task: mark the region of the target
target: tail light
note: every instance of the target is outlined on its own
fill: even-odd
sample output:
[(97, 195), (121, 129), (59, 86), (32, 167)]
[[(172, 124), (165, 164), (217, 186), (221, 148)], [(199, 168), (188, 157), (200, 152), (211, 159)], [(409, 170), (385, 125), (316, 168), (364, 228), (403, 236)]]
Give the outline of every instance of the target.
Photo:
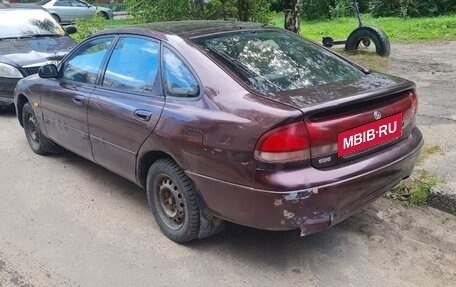
[(257, 143), (255, 150), (255, 157), (261, 161), (275, 163), (280, 163), (307, 160), (310, 158), (310, 146), (306, 128), (304, 122), (298, 122), (279, 127), (264, 134)]
[(408, 98), (410, 99), (411, 103), (411, 108), (406, 112), (404, 112), (403, 121), (403, 128), (411, 126), (415, 126), (416, 118), (418, 107), (418, 99), (415, 91), (414, 90), (408, 92)]
[[(376, 121), (375, 113), (380, 112), (382, 119), (402, 112), (402, 126), (403, 134), (402, 138), (408, 137), (415, 125), (415, 121), (418, 104), (418, 100), (414, 90), (398, 93), (399, 94), (390, 95), (370, 101), (340, 108), (325, 111), (321, 113), (317, 113), (305, 120), (308, 137), (310, 142), (311, 160), (313, 166), (319, 168), (325, 168), (357, 158), (365, 153), (361, 152), (357, 155), (352, 155), (342, 159), (338, 155), (338, 134)], [(362, 151), (369, 151), (367, 149)]]

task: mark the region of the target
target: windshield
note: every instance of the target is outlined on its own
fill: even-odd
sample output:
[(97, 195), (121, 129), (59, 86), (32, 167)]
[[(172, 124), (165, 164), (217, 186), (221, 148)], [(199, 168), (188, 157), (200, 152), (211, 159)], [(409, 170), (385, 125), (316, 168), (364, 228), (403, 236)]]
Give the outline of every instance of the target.
[(38, 36), (43, 36), (47, 35), (52, 36), (62, 36), (66, 34), (61, 27), (48, 12), (40, 9), (9, 9), (7, 10), (0, 10), (0, 40), (3, 38), (16, 38)]
[(317, 45), (299, 36), (280, 30), (257, 30), (255, 31), (240, 31), (232, 33), (198, 38), (194, 40), (221, 61), (249, 85), (260, 92), (265, 93), (299, 89), (361, 78), (364, 73)]

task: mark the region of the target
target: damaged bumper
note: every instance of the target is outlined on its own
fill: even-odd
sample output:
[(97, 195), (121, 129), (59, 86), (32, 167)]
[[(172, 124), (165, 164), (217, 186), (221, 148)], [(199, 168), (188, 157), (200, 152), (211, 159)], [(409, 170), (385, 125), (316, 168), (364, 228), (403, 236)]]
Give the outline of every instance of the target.
[(410, 176), (423, 144), (423, 139), (419, 130), (415, 128), (410, 137), (384, 151), (332, 169), (320, 170), (310, 167), (304, 169), (280, 172), (271, 172), (261, 171), (258, 177), (278, 190), (289, 190), (287, 191), (268, 191), (234, 184), (188, 172), (188, 176), (193, 180), (198, 187), (207, 206), (214, 215), (223, 219), (243, 225), (266, 230), (283, 230), (300, 229), (302, 236), (320, 231), (340, 222), (368, 205), (396, 185), (403, 179)]

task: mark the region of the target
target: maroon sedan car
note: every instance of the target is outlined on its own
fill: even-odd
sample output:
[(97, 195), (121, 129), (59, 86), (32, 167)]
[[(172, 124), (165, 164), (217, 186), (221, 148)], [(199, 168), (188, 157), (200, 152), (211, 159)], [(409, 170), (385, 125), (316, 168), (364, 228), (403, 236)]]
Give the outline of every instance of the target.
[(163, 233), (174, 241), (184, 242), (209, 236), (221, 230), (224, 220), (265, 230), (286, 230), (299, 229), (303, 236), (322, 230), (343, 220), (375, 200), (411, 174), (423, 143), (422, 136), (415, 123), (418, 102), (413, 83), (403, 79), (369, 71), (317, 44), (284, 30), (255, 23), (211, 21), (189, 21), (148, 24), (104, 31), (87, 39), (66, 56), (58, 66), (48, 65), (41, 67), (39, 74), (20, 80), (15, 91), (15, 103), (19, 120), (32, 150), (38, 154), (58, 152), (67, 149), (132, 181), (146, 189), (151, 210)]

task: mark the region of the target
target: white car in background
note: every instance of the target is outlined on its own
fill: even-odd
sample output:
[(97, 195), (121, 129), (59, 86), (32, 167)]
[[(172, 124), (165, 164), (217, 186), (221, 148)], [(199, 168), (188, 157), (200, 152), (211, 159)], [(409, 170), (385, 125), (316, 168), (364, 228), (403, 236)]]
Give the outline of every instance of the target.
[(76, 18), (81, 18), (85, 19), (90, 18), (97, 14), (107, 19), (113, 19), (114, 15), (111, 9), (103, 7), (98, 6), (94, 6), (86, 2), (79, 0), (44, 0), (37, 3), (50, 12), (53, 17), (60, 23), (70, 23), (74, 22)]

